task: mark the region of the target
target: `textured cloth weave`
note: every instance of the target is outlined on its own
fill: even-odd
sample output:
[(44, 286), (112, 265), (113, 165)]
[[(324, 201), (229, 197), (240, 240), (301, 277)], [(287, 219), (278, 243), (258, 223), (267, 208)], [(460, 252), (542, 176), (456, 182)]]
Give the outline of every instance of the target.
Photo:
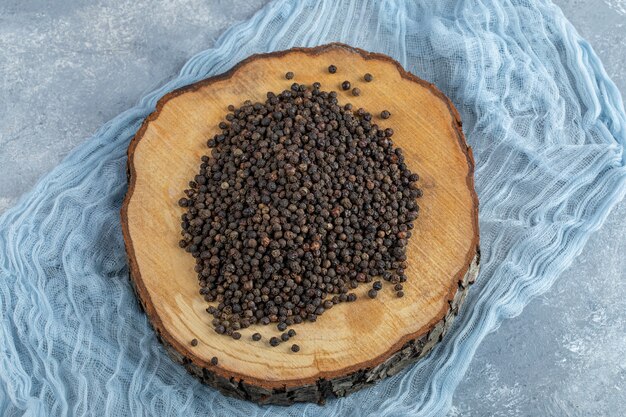
[[(180, 416), (368, 416), (445, 415), (454, 392), (481, 340), (504, 319), (518, 314), (531, 298), (546, 291), (582, 248), (591, 232), (599, 227), (612, 206), (623, 196), (626, 182), (626, 119), (620, 95), (593, 51), (552, 3), (537, 0), (313, 1), (276, 0), (249, 20), (228, 30), (213, 48), (193, 57), (174, 80), (140, 100), (139, 104), (106, 124), (0, 218), (0, 416), (133, 415)], [(212, 388), (203, 386), (167, 357), (138, 306), (130, 286), (118, 212), (126, 189), (126, 148), (137, 129), (162, 95), (176, 88), (225, 71), (250, 54), (325, 43), (338, 41), (392, 56), (412, 72), (438, 86), (457, 106), (476, 159), (476, 182), (480, 203), (482, 271), (448, 337), (424, 360), (393, 377), (343, 399), (330, 401), (325, 407), (310, 404), (288, 407), (265, 407), (225, 397)]]

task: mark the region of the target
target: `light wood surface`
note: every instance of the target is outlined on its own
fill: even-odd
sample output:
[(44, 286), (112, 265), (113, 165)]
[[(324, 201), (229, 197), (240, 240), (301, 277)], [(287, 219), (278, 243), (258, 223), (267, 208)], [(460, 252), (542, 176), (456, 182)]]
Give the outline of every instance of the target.
[[(129, 147), (129, 189), (122, 212), (123, 229), (131, 268), (131, 278), (144, 309), (164, 344), (194, 373), (206, 380), (214, 377), (272, 392), (319, 384), (320, 379), (341, 378), (383, 363), (408, 343), (426, 335), (448, 315), (459, 284), (470, 275), (470, 264), (474, 262), (473, 276), (477, 270), (478, 239), (477, 202), (473, 181), (473, 159), (461, 132), (459, 117), (452, 105), (436, 88), (404, 71), (391, 59), (338, 44), (310, 49), (297, 49), (275, 54), (255, 56), (243, 62), (228, 73), (170, 93), (159, 102), (157, 109), (146, 121)], [(294, 325), (297, 336), (277, 347), (269, 347), (268, 338), (280, 334), (274, 325), (257, 325), (241, 331), (243, 337), (238, 341), (214, 332), (211, 323), (212, 316), (205, 311), (208, 306), (200, 294), (192, 256), (178, 247), (182, 209), (176, 205), (188, 183), (199, 170), (200, 156), (210, 153), (205, 141), (218, 132), (217, 124), (225, 118), (228, 104), (241, 105), (244, 100), (264, 101), (268, 91), (281, 92), (295, 82), (309, 84), (319, 80), (324, 91), (337, 90), (340, 104), (353, 103), (355, 110), (361, 106), (374, 115), (373, 123), (394, 128), (393, 142), (405, 151), (407, 165), (420, 176), (419, 184), (425, 193), (419, 202), (420, 211), (408, 249), (408, 266), (404, 298), (397, 298), (386, 282), (377, 299), (371, 300), (365, 295), (371, 284), (362, 284), (355, 292), (360, 296), (356, 302), (340, 304), (319, 317), (317, 322)], [(357, 98), (339, 87), (345, 79), (362, 90)], [(253, 342), (249, 336), (258, 330), (263, 336), (263, 342)], [(383, 121), (379, 115), (382, 110), (390, 110), (392, 117)], [(331, 63), (338, 67), (337, 74), (329, 74), (327, 68)], [(368, 72), (375, 76), (372, 82), (364, 82), (363, 75)], [(289, 348), (294, 342), (302, 348), (295, 354)], [(295, 73), (294, 80), (285, 80), (287, 70)], [(210, 366), (212, 356), (220, 358), (217, 366)], [(189, 344), (194, 337), (199, 343), (195, 348)]]

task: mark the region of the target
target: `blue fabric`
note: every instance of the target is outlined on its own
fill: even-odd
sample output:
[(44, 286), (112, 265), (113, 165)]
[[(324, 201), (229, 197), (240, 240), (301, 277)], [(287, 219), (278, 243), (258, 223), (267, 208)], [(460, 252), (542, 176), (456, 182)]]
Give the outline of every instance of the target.
[[(0, 218), (0, 416), (130, 415), (235, 416), (364, 416), (445, 415), (454, 392), (481, 340), (504, 319), (518, 314), (531, 298), (546, 291), (582, 248), (590, 234), (601, 225), (611, 207), (624, 195), (626, 177), (624, 148), (626, 120), (620, 96), (589, 44), (582, 39), (553, 4), (541, 0), (312, 1), (278, 0), (247, 21), (228, 30), (213, 48), (192, 57), (174, 80), (140, 100), (139, 104), (106, 124)], [(452, 99), (463, 117), (465, 133), (477, 159), (476, 182), (481, 205), (482, 271), (449, 335), (426, 359), (398, 375), (344, 399), (330, 401), (324, 408), (312, 404), (289, 407), (264, 407), (228, 398), (196, 381), (167, 357), (141, 312), (131, 290), (120, 225), (119, 210), (126, 188), (126, 149), (130, 139), (161, 96), (171, 90), (224, 71), (252, 53), (321, 44), (337, 40), (368, 50), (389, 54), (418, 76), (434, 83)]]

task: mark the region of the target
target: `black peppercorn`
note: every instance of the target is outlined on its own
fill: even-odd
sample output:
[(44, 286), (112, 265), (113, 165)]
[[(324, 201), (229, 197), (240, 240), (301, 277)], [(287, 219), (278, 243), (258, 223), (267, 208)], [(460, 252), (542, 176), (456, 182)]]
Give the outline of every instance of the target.
[(404, 296), (404, 292), (402, 291), (397, 291), (396, 295), (397, 295), (398, 298), (400, 298)]
[(331, 64), (328, 68), (328, 72), (332, 74), (336, 73), (337, 69), (337, 67), (336, 66)]
[(218, 358), (214, 356), (215, 357), (212, 357), (210, 361), (211, 365), (216, 366), (218, 363)]
[(342, 82), (341, 87), (344, 90), (349, 90), (351, 88), (351, 84), (348, 80)]
[(258, 341), (261, 340), (262, 336), (260, 333), (254, 333), (252, 336), (252, 340), (254, 341)]
[(352, 90), (352, 94), (355, 96), (359, 96), (361, 94), (361, 90), (358, 88), (353, 88)]
[(295, 344), (294, 343), (291, 347), (291, 351), (295, 353), (299, 352), (300, 348), (299, 345)]
[(287, 341), (290, 339), (290, 335), (289, 337), (288, 333), (282, 333), (281, 336), (281, 340), (286, 342)]
[(269, 341), (269, 342), (272, 347), (276, 347), (277, 346), (281, 343), (280, 340), (276, 337), (271, 337)]
[(198, 341), (195, 337), (194, 339), (192, 339), (190, 343), (192, 347), (193, 345), (194, 347), (198, 345)]
[(377, 297), (378, 292), (374, 289), (373, 288), (369, 290), (367, 294), (369, 298), (373, 299)]
[(373, 79), (373, 78), (372, 74), (368, 73), (367, 72), (364, 76), (364, 80), (367, 82), (371, 82)]
[(285, 74), (285, 78), (289, 80), (293, 79), (294, 77), (294, 73), (290, 71)]
[(290, 337), (294, 337), (296, 335), (296, 331), (294, 329), (290, 329), (288, 330), (288, 334)]
[[(195, 258), (201, 296), (208, 302), (215, 302), (206, 311), (213, 316), (211, 323), (217, 333), (240, 339), (239, 329), (275, 323), (282, 333), (289, 326), (315, 320), (338, 303), (355, 301), (358, 296), (350, 291), (362, 283), (371, 283), (376, 275), (395, 285), (406, 281), (406, 247), (419, 212), (417, 198), (423, 193), (416, 183), (420, 177), (408, 170), (402, 151), (391, 143), (392, 127), (382, 128), (373, 123), (371, 114), (360, 107), (355, 113), (351, 104), (340, 105), (337, 93), (321, 91), (319, 82), (310, 87), (294, 82), (289, 89), (279, 93), (268, 92), (266, 102), (244, 101), (240, 107), (229, 106), (225, 120), (219, 124), (221, 132), (207, 141), (209, 155), (204, 155), (199, 169), (178, 203), (186, 211), (181, 217), (181, 236), (178, 245)], [(374, 298), (383, 285), (376, 280), (367, 296)], [(269, 344), (281, 342), (282, 336)], [(292, 337), (290, 329), (285, 336)]]
[(384, 119), (388, 119), (391, 115), (391, 113), (389, 111), (385, 110), (383, 110), (380, 115), (381, 118)]

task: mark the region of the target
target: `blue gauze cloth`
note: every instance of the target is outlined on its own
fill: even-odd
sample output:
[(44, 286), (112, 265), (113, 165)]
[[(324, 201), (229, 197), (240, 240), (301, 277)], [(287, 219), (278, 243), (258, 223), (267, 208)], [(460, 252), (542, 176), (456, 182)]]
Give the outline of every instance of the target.
[[(546, 291), (582, 248), (591, 232), (599, 228), (612, 206), (624, 195), (626, 177), (624, 148), (626, 120), (621, 98), (593, 51), (552, 3), (538, 0), (413, 1), (275, 1), (249, 20), (228, 30), (213, 48), (194, 56), (175, 79), (143, 98), (139, 104), (106, 124), (0, 218), (0, 416), (132, 415), (177, 416), (386, 416), (445, 415), (454, 392), (481, 340), (504, 319), (518, 314), (533, 297)], [(328, 405), (301, 404), (290, 407), (264, 406), (228, 398), (195, 380), (180, 366), (169, 359), (140, 310), (130, 286), (118, 211), (126, 190), (126, 146), (154, 105), (168, 91), (225, 71), (250, 54), (338, 41), (392, 56), (413, 73), (433, 83), (452, 99), (462, 116), (465, 133), (476, 158), (476, 185), (480, 200), (482, 270), (452, 330), (426, 359), (393, 377), (343, 399), (329, 401)]]

